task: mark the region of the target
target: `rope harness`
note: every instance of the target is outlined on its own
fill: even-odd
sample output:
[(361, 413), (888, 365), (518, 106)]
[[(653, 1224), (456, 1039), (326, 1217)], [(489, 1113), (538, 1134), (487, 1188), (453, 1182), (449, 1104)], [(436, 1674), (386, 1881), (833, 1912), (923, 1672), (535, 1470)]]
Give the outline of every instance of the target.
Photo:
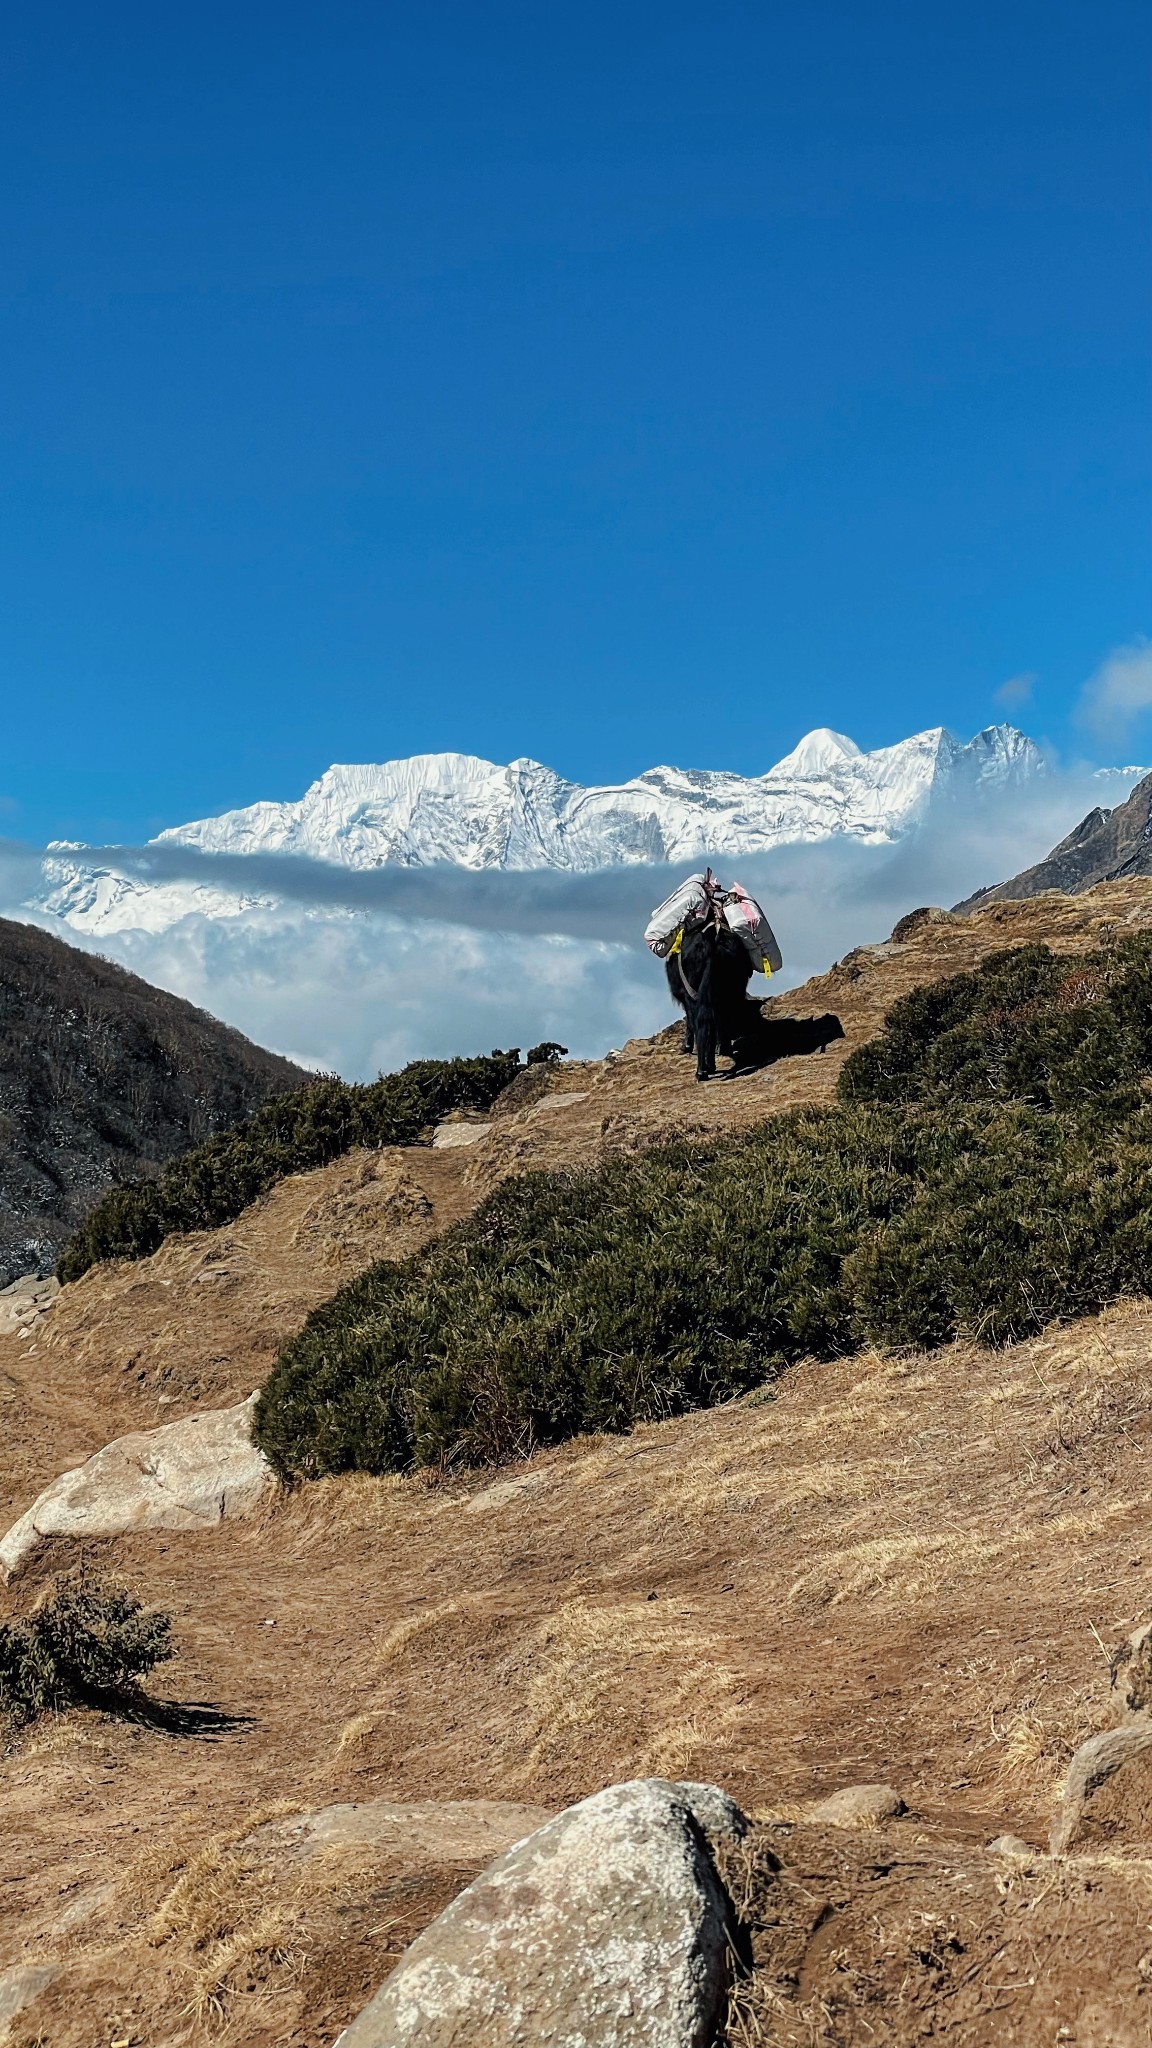
[[(685, 924), (678, 932), (670, 953), (675, 957), (680, 979), (686, 995), (693, 1002), (698, 999), (699, 991), (690, 981), (683, 964), (682, 946), (687, 928)], [(702, 934), (710, 929), (718, 933), (724, 928), (721, 901), (712, 901), (707, 917), (693, 927)]]

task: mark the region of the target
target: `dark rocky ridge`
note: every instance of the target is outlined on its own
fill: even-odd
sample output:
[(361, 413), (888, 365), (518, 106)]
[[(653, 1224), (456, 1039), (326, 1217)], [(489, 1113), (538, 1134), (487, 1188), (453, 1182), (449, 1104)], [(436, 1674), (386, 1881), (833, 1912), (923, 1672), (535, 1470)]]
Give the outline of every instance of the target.
[(300, 1086), (310, 1077), (298, 1066), (251, 1043), (239, 1032), (102, 958), (87, 954), (32, 926), (0, 919), (0, 1286), (29, 1271), (49, 1272), (61, 1247), (96, 1200), (114, 1183), (154, 1172), (174, 1156), (251, 1114), (268, 1098)]
[(1005, 882), (982, 889), (954, 907), (964, 913), (993, 902), (1022, 900), (1054, 890), (1075, 895), (1102, 883), (1134, 876), (1152, 875), (1152, 774), (1138, 783), (1124, 803), (1112, 810), (1095, 808), (1040, 862)]

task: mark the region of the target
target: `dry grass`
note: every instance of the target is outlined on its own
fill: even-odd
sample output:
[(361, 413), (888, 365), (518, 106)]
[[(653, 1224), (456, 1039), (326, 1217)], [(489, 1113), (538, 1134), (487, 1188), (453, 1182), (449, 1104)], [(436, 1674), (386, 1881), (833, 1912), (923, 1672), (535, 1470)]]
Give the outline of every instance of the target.
[[(306, 1957), (292, 1915), (275, 1906), (263, 1910), (254, 1921), (214, 1944), (202, 1966), (195, 1972), (185, 2012), (206, 2029), (224, 2031), (239, 2022), (234, 2006), (240, 1998), (262, 2004), (286, 1986), (269, 1984), (270, 1972), (286, 1973), (289, 1985), (298, 1979), (304, 1969)], [(247, 2030), (255, 2016), (250, 2005), (243, 2019)]]
[(570, 1768), (584, 1746), (599, 1743), (607, 1726), (629, 1771), (675, 1776), (687, 1770), (696, 1752), (737, 1719), (733, 1676), (720, 1659), (721, 1645), (677, 1610), (636, 1599), (609, 1605), (581, 1599), (567, 1603), (540, 1624), (527, 1662), (528, 1674), (517, 1744), (527, 1751), (524, 1780), (531, 1781), (562, 1762)]
[(289, 1540), (301, 1556), (321, 1545), (337, 1544), (360, 1533), (373, 1534), (392, 1530), (404, 1508), (406, 1492), (426, 1496), (427, 1486), (398, 1473), (380, 1476), (358, 1473), (314, 1481), (307, 1486), (282, 1490), (271, 1496), (264, 1513), (278, 1523), (277, 1534)]
[(838, 1550), (829, 1550), (793, 1581), (787, 1596), (791, 1603), (836, 1606), (850, 1600), (890, 1593), (910, 1603), (935, 1594), (944, 1580), (975, 1571), (998, 1556), (1004, 1545), (972, 1531), (943, 1534), (908, 1534), (872, 1538)]
[[(268, 1997), (298, 1977), (304, 1962), (298, 1911), (262, 1852), (250, 1839), (258, 1828), (301, 1810), (293, 1802), (277, 1801), (258, 1807), (190, 1853), (179, 1872), (151, 1913), (147, 1930), (153, 1947), (173, 1946), (172, 1968), (186, 1986), (185, 2015), (210, 2032), (231, 2032), (235, 2000)], [(121, 1906), (139, 1906), (173, 1876), (173, 1841), (143, 1854), (135, 1862), (120, 1889)]]
[(461, 1601), (449, 1600), (399, 1622), (388, 1631), (376, 1651), (376, 1663), (382, 1666), (399, 1660), (419, 1638), (438, 1629), (445, 1622), (461, 1613)]
[(335, 1748), (335, 1753), (338, 1757), (349, 1751), (363, 1747), (391, 1716), (387, 1710), (366, 1710), (355, 1715), (342, 1725)]
[[(446, 1624), (459, 1617), (467, 1603), (451, 1599), (400, 1621), (387, 1631), (373, 1652), (373, 1667), (378, 1672), (389, 1671)], [(338, 1758), (368, 1748), (385, 1725), (395, 1720), (396, 1710), (374, 1691), (364, 1707), (343, 1723), (332, 1752)]]

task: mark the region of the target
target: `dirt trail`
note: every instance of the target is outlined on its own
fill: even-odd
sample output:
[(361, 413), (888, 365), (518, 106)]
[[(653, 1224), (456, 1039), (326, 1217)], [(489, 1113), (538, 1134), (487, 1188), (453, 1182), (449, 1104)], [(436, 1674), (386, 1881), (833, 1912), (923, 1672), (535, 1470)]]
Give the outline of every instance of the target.
[[(32, 1962), (60, 1972), (15, 2024), (11, 2041), (89, 2048), (96, 2042), (329, 2044), (413, 1934), (483, 1861), (471, 1837), (373, 1852), (345, 1844), (303, 1863), (248, 1836), (269, 1811), (375, 1799), (520, 1801), (551, 1808), (635, 1771), (717, 1779), (751, 1809), (795, 1829), (804, 1802), (849, 1781), (893, 1780), (914, 1810), (891, 1830), (903, 1856), (937, 1865), (908, 1892), (908, 1914), (936, 1912), (949, 1881), (1000, 1912), (1004, 1895), (979, 1845), (1009, 1828), (1042, 1845), (1058, 1780), (1075, 1744), (1108, 1718), (1106, 1646), (1148, 1612), (1152, 1306), (1134, 1303), (998, 1355), (958, 1346), (928, 1358), (798, 1366), (767, 1395), (615, 1439), (583, 1440), (517, 1468), (461, 1482), (329, 1480), (281, 1498), (255, 1519), (202, 1534), (126, 1538), (87, 1557), (172, 1613), (182, 1651), (157, 1690), (235, 1719), (184, 1737), (76, 1716), (24, 1738), (0, 1766), (6, 1814), (0, 1966)], [(739, 1126), (791, 1102), (829, 1100), (842, 1052), (793, 1060), (750, 1080), (698, 1088), (668, 1035), (552, 1077), (550, 1096), (501, 1118), (477, 1146), (358, 1155), (286, 1184), (227, 1230), (171, 1242), (141, 1265), (99, 1269), (65, 1292), (26, 1342), (0, 1338), (8, 1503), (14, 1516), (46, 1478), (120, 1431), (249, 1392), (308, 1308), (375, 1256), (399, 1256), (467, 1211), (500, 1174), (528, 1163), (577, 1163), (678, 1128)], [(785, 1015), (837, 1010), (852, 1048), (906, 987), (1036, 935), (1070, 950), (1152, 919), (1152, 882), (918, 925), (892, 945), (864, 950), (777, 1007)], [(893, 1984), (855, 1932), (856, 2005), (820, 1966), (764, 2038), (785, 2041), (922, 2040), (931, 2000), (888, 2012)], [(830, 1899), (856, 1896), (864, 1852), (810, 1843), (794, 1834)], [(1006, 2001), (965, 2004), (957, 1988), (953, 2039), (995, 2041)], [(1106, 1879), (1109, 1912), (1130, 1915), (1152, 1865)], [(1019, 2040), (1057, 2039), (1050, 1985)], [(935, 1979), (953, 1985), (950, 1950)]]

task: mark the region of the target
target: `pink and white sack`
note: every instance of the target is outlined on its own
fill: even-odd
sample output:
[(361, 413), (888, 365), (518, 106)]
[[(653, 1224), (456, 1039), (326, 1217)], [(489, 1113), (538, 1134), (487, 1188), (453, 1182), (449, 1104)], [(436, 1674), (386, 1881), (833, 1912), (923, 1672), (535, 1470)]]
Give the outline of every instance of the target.
[(645, 931), (645, 942), (657, 958), (665, 959), (677, 949), (677, 941), (688, 921), (705, 921), (710, 914), (718, 914), (724, 895), (722, 887), (709, 867), (704, 873), (690, 876), (653, 912)]
[(781, 969), (782, 957), (774, 933), (761, 907), (738, 883), (725, 893), (723, 915), (730, 930), (741, 939), (753, 961), (755, 970), (768, 975)]

